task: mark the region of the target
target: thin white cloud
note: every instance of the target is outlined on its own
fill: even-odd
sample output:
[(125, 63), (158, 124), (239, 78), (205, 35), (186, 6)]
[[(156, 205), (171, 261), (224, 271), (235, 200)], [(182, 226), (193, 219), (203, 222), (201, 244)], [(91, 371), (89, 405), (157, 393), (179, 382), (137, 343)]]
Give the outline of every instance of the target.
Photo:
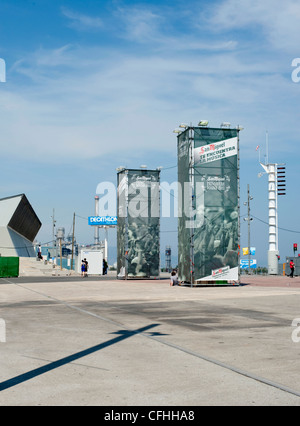
[[(2, 126), (3, 153), (9, 153), (13, 148), (15, 155), (25, 158), (41, 158), (48, 162), (85, 159), (117, 152), (126, 154), (137, 147), (142, 151), (152, 148), (165, 154), (174, 148), (173, 128), (180, 122), (189, 122), (203, 118), (215, 117), (216, 121), (237, 121), (233, 124), (251, 125), (251, 121), (266, 129), (265, 111), (270, 120), (280, 119), (282, 112), (276, 105), (285, 105), (288, 128), (293, 128), (295, 118), (293, 114), (298, 87), (283, 75), (285, 68), (279, 56), (269, 55), (263, 50), (244, 51), (233, 41), (226, 41), (224, 36), (216, 37), (210, 42), (197, 37), (198, 32), (185, 34), (181, 38), (176, 32), (165, 35), (161, 28), (165, 20), (150, 11), (137, 11), (130, 17), (129, 9), (124, 15), (123, 23), (130, 40), (128, 51), (125, 44), (111, 48), (63, 45), (51, 50), (41, 49), (15, 62), (12, 71), (16, 75), (21, 74), (30, 78), (29, 87), (5, 85), (0, 103)], [(231, 16), (231, 28), (238, 25), (238, 16), (234, 8), (234, 0), (222, 3), (224, 16), (219, 12), (210, 19), (217, 19), (220, 26), (225, 26)], [(147, 50), (133, 48), (132, 40), (138, 36), (147, 43)], [(135, 29), (130, 28), (129, 22), (137, 24)], [(254, 19), (248, 16), (248, 25)]]
[(159, 29), (164, 21), (163, 16), (153, 12), (151, 9), (143, 7), (133, 7), (122, 7), (117, 8), (114, 13), (119, 24), (121, 30), (119, 36), (125, 38), (129, 40), (133, 40), (139, 43), (149, 42), (157, 39), (157, 36), (160, 31)]
[(294, 50), (299, 47), (299, 36), (296, 31), (299, 26), (300, 16), (300, 4), (298, 0), (287, 0), (283, 2), (280, 0), (226, 0), (221, 2), (218, 6), (210, 10), (209, 22), (216, 31), (221, 31), (233, 29), (247, 29), (251, 28), (254, 32), (259, 32), (270, 44), (274, 48), (288, 50)]
[(186, 21), (186, 25), (180, 32), (173, 23), (174, 19), (178, 13), (172, 9), (162, 9), (159, 14), (159, 10), (154, 11), (146, 7), (129, 6), (117, 8), (114, 13), (119, 26), (118, 37), (134, 42), (138, 45), (145, 45), (152, 51), (178, 52), (185, 51), (201, 51), (234, 50), (237, 46), (237, 41), (229, 39), (213, 41), (211, 39), (207, 39), (200, 35), (198, 25), (194, 25), (194, 14), (187, 14), (184, 18)]
[(103, 27), (103, 23), (102, 19), (98, 17), (94, 17), (77, 12), (71, 10), (65, 7), (61, 7), (61, 11), (63, 15), (67, 18), (68, 18), (68, 24), (70, 27), (80, 31), (84, 31), (97, 30), (102, 28)]
[(212, 116), (222, 116), (222, 110), (232, 117), (239, 116), (240, 123), (244, 122), (242, 115), (254, 118), (259, 104), (263, 103), (266, 108), (274, 98), (279, 99), (291, 90), (281, 77), (263, 75), (257, 80), (257, 73), (263, 69), (261, 63), (248, 68), (240, 59), (223, 54), (207, 58), (187, 57), (183, 60), (154, 56), (138, 58), (134, 56), (118, 56), (118, 62), (114, 60), (114, 53), (103, 58), (100, 51), (96, 55), (94, 50), (84, 52), (80, 50), (65, 50), (65, 61), (73, 66), (66, 69), (61, 68), (53, 74), (44, 72), (48, 67), (47, 56), (51, 57), (54, 53), (40, 50), (35, 64), (28, 71), (34, 80), (30, 88), (16, 91), (7, 91), (0, 105), (0, 111), (3, 119), (2, 138), (5, 142), (2, 152), (10, 152), (13, 146), (17, 156), (35, 158), (42, 158), (46, 161), (63, 161), (67, 158), (85, 159), (116, 152), (126, 152), (137, 147), (141, 150), (149, 148), (167, 152), (173, 146), (172, 127), (176, 127), (177, 117), (185, 115), (188, 121), (204, 109)]

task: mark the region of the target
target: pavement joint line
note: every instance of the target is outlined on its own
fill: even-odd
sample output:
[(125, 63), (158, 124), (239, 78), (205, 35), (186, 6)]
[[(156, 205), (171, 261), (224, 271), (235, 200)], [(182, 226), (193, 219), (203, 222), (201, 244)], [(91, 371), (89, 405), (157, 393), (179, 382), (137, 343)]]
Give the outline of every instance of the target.
[[(81, 367), (89, 368), (99, 370), (106, 371), (110, 371), (109, 369), (98, 367), (90, 365), (78, 363), (73, 361), (71, 361), (70, 364), (73, 365)], [(33, 357), (28, 355), (21, 355), (25, 358), (41, 361), (49, 363), (51, 363), (55, 362), (55, 361), (47, 359), (37, 357)]]
[(152, 324), (141, 328), (132, 332), (118, 332), (119, 336), (89, 348), (68, 356), (62, 358), (43, 366), (41, 366), (4, 381), (0, 383), (0, 392), (8, 389), (15, 386), (33, 379), (48, 372), (69, 364), (73, 361), (79, 359), (103, 349), (107, 347), (115, 344), (121, 341), (137, 334), (146, 330), (157, 326), (156, 324)]
[(184, 348), (175, 344), (168, 342), (162, 340), (150, 335), (145, 336), (149, 338), (171, 347), (208, 362), (241, 375), (275, 388), (280, 390), (294, 395), (300, 397), (300, 392), (294, 390), (288, 387), (256, 375), (254, 374), (217, 360), (200, 354)]
[(26, 286), (19, 284), (11, 282), (9, 282), (9, 283), (25, 289), (32, 292), (57, 302), (65, 306), (70, 308), (97, 318), (110, 323), (119, 327), (124, 325), (122, 324), (117, 322), (101, 316), (93, 313), (84, 309), (78, 307), (70, 304), (59, 299), (53, 297), (46, 294), (26, 287)]
[[(136, 334), (153, 340), (159, 343), (193, 356), (215, 365), (243, 376), (259, 382), (266, 385), (276, 388), (280, 390), (294, 395), (300, 397), (300, 392), (294, 390), (290, 388), (280, 384), (256, 375), (228, 364), (222, 362), (212, 358), (195, 352), (177, 345), (170, 342), (167, 342), (154, 336), (142, 332)], [(84, 309), (75, 306), (61, 300), (53, 297), (46, 294), (29, 288), (23, 285), (12, 282), (13, 281), (6, 280), (9, 284), (13, 284), (26, 290), (33, 292), (42, 296), (53, 300), (61, 304), (70, 308), (97, 318), (104, 321), (116, 326), (120, 327), (124, 327), (124, 324), (117, 322), (93, 313)], [(127, 328), (129, 332), (135, 333), (134, 331)]]

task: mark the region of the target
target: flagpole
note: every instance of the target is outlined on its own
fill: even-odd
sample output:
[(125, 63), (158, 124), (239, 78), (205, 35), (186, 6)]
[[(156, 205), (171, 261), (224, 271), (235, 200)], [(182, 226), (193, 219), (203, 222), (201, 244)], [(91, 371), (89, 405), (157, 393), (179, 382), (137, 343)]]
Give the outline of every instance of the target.
[(268, 147), (268, 131), (266, 131), (266, 164), (269, 164), (269, 160), (268, 156), (269, 158)]
[(256, 152), (258, 149), (259, 153), (259, 164), (260, 162), (260, 148), (259, 144), (256, 148)]

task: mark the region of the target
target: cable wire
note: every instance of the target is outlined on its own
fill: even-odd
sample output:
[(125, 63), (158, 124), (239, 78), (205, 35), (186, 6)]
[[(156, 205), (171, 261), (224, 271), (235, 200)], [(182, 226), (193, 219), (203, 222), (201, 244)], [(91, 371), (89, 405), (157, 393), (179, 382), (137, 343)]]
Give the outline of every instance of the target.
[[(297, 231), (284, 228), (280, 227), (278, 227), (278, 229), (284, 231), (294, 233), (299, 233), (300, 235), (300, 231)], [(269, 225), (269, 223), (258, 218), (253, 215), (252, 214), (253, 218), (254, 218), (259, 221), (267, 225)]]

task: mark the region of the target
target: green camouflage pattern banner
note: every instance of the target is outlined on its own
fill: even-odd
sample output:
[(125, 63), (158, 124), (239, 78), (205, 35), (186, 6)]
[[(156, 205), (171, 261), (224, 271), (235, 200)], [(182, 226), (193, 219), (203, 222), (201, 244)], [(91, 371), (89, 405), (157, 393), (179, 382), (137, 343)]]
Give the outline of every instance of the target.
[[(179, 229), (179, 258), (185, 259), (185, 263), (179, 262), (179, 272), (182, 279), (188, 282), (225, 281), (237, 281), (239, 276), (239, 244), (238, 163), (238, 130), (226, 129), (194, 128), (193, 136), (190, 140), (187, 156), (188, 160), (182, 158), (178, 160), (179, 169), (190, 167), (188, 174), (191, 189), (181, 181), (182, 193), (182, 204), (186, 206), (188, 199), (192, 200), (189, 217), (184, 213), (185, 218), (180, 220), (182, 225)], [(179, 176), (185, 179), (184, 170), (180, 170)], [(186, 246), (189, 237), (190, 243)], [(190, 275), (193, 269), (193, 277)], [(182, 140), (186, 136), (182, 135)]]
[(128, 277), (158, 277), (160, 273), (160, 170), (127, 170), (118, 174), (118, 228), (117, 232), (118, 252), (118, 275)]

